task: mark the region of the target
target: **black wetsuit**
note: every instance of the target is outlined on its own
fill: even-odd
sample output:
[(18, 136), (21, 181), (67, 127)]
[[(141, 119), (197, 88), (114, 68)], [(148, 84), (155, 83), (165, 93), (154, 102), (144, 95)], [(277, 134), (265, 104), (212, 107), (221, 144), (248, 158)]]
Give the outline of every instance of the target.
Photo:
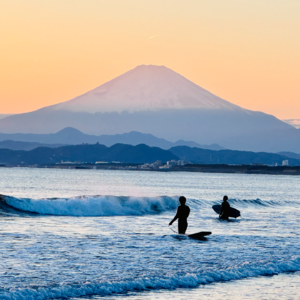
[(177, 218), (178, 220), (178, 230), (179, 234), (185, 234), (186, 230), (188, 225), (187, 220), (188, 217), (190, 212), (190, 208), (188, 206), (184, 205), (180, 205), (177, 210), (177, 212), (174, 218), (171, 222), (170, 224), (172, 224)]
[(227, 201), (224, 201), (221, 206), (220, 219), (227, 220), (228, 220), (229, 217), (230, 205)]

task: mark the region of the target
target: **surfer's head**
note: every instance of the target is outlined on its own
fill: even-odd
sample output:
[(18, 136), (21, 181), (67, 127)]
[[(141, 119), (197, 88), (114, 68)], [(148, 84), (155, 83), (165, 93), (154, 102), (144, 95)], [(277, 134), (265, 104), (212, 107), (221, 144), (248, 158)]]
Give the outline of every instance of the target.
[(179, 201), (181, 205), (185, 205), (186, 201), (186, 198), (183, 196), (182, 195), (179, 199)]
[(223, 200), (224, 202), (228, 200), (228, 196), (225, 195), (223, 198)]

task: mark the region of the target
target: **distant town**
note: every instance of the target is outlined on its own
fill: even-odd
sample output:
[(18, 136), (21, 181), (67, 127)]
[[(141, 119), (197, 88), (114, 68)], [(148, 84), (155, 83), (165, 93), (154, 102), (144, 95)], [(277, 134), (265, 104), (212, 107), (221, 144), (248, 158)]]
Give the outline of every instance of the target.
[(71, 169), (84, 170), (112, 170), (135, 171), (145, 171), (168, 172), (191, 172), (214, 173), (225, 173), (248, 174), (258, 174), (281, 175), (300, 175), (300, 166), (288, 166), (288, 160), (282, 161), (282, 165), (274, 164), (276, 165), (265, 165), (260, 163), (256, 163), (249, 165), (238, 165), (216, 164), (194, 164), (190, 162), (182, 160), (172, 160), (162, 163), (159, 159), (153, 163), (146, 163), (142, 164), (134, 163), (122, 163), (118, 161), (109, 162), (103, 161), (98, 161), (94, 163), (63, 161), (53, 164), (45, 164), (23, 165), (12, 166), (0, 164), (0, 167), (16, 167), (39, 168)]

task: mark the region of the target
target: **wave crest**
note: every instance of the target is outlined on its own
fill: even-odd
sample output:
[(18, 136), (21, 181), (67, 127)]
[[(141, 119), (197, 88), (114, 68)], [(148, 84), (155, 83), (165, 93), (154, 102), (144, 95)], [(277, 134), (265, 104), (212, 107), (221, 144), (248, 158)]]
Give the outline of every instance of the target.
[(20, 211), (47, 215), (70, 216), (118, 216), (154, 214), (160, 213), (165, 211), (174, 210), (178, 204), (178, 197), (168, 197), (164, 196), (160, 197), (130, 197), (108, 196), (85, 196), (69, 198), (45, 199), (31, 199), (3, 196), (4, 203)]
[(256, 199), (229, 199), (228, 203), (229, 202), (231, 204), (238, 204), (242, 206), (262, 206), (266, 207), (277, 206), (295, 206), (295, 205), (299, 206), (299, 202), (293, 201), (284, 200), (280, 201), (272, 200), (262, 200), (258, 198)]

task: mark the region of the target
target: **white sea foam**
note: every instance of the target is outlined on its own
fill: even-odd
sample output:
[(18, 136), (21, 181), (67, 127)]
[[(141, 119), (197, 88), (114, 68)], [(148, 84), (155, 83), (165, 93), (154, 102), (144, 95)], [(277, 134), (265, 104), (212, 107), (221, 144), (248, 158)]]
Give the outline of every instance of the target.
[(23, 211), (47, 215), (81, 216), (118, 216), (154, 214), (170, 210), (174, 210), (178, 204), (178, 197), (154, 197), (150, 198), (144, 197), (139, 198), (135, 197), (99, 196), (90, 196), (69, 198), (51, 199), (24, 199), (5, 196), (4, 198), (6, 203), (10, 206)]
[(225, 270), (204, 272), (200, 274), (192, 274), (176, 275), (169, 277), (142, 278), (130, 281), (116, 282), (101, 282), (69, 284), (63, 284), (53, 287), (40, 287), (36, 289), (31, 288), (19, 289), (12, 291), (0, 293), (1, 299), (10, 300), (26, 299), (29, 300), (37, 300), (76, 297), (91, 295), (99, 295), (103, 296), (107, 295), (124, 293), (131, 291), (142, 291), (152, 289), (192, 288), (203, 284), (207, 284), (224, 281), (236, 280), (253, 277), (267, 275), (276, 275), (280, 273), (300, 271), (300, 258), (295, 259), (287, 262), (283, 261), (269, 263), (265, 265), (261, 266), (246, 264), (237, 268), (233, 268)]
[[(69, 198), (45, 199), (14, 198), (16, 197), (2, 196), (6, 204), (21, 211), (46, 215), (82, 216), (117, 216), (154, 214), (176, 209), (178, 202), (178, 197), (168, 197), (164, 196), (158, 197), (139, 197), (105, 196), (84, 196)], [(230, 199), (229, 203), (238, 207), (243, 207), (254, 206), (261, 207), (295, 205), (299, 206), (299, 202), (283, 201), (275, 201), (256, 199)], [(195, 209), (202, 207), (211, 207), (212, 204), (219, 204), (219, 202), (203, 200), (188, 199), (190, 206)]]

